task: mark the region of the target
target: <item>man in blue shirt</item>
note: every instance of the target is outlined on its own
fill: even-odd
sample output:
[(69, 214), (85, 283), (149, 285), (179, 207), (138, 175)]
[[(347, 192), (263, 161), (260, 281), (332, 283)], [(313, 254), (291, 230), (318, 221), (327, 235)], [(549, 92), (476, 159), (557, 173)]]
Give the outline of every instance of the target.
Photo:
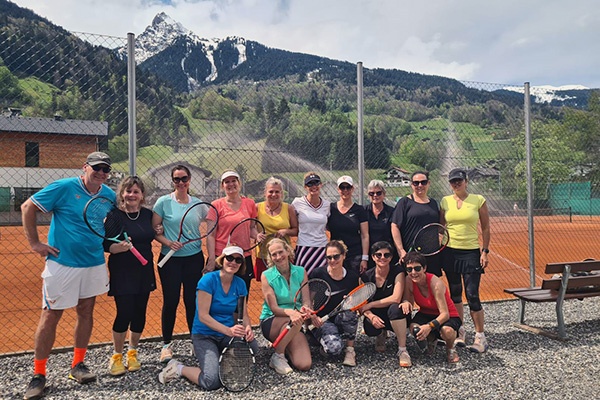
[[(22, 206), (22, 220), (25, 233), (32, 250), (46, 258), (45, 268), (42, 274), (43, 281), (42, 296), (42, 311), (35, 335), (34, 366), (34, 375), (26, 390), (25, 399), (36, 399), (42, 397), (46, 381), (46, 364), (54, 343), (58, 323), (65, 309), (76, 307), (77, 321), (74, 338), (74, 356), (69, 376), (81, 384), (96, 381), (96, 375), (89, 371), (83, 362), (92, 331), (95, 297), (108, 291), (108, 277), (101, 238), (91, 233), (83, 218), (83, 211), (86, 203), (95, 196), (103, 196), (115, 201), (115, 192), (104, 184), (111, 170), (111, 160), (107, 154), (100, 152), (93, 152), (86, 158), (82, 176), (57, 180), (29, 198)], [(47, 243), (41, 242), (37, 230), (36, 216), (38, 211), (53, 213)]]

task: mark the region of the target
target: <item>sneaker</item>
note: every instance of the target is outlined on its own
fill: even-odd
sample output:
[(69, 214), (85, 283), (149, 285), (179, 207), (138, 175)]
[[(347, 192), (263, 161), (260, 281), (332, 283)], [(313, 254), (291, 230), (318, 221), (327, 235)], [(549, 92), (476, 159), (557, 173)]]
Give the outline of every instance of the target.
[(25, 393), (24, 400), (30, 400), (39, 399), (43, 397), (43, 393), (45, 388), (46, 381), (46, 377), (41, 374), (35, 374), (28, 385)]
[(355, 351), (354, 347), (346, 347), (344, 359), (342, 363), (343, 365), (352, 367), (356, 366), (356, 362)]
[(481, 338), (476, 336), (473, 345), (469, 346), (468, 349), (473, 352), (478, 353), (483, 353), (487, 351), (488, 347), (487, 339), (485, 337)]
[(465, 341), (466, 337), (466, 331), (464, 327), (464, 326), (461, 325), (458, 331), (458, 334), (454, 344), (458, 347), (465, 347), (466, 345)]
[(159, 373), (158, 378), (160, 383), (166, 384), (180, 377), (179, 371), (179, 367), (180, 363), (176, 360), (172, 359), (167, 363), (167, 366)]
[(68, 378), (75, 380), (80, 384), (84, 384), (92, 382), (96, 380), (96, 374), (92, 373), (88, 368), (83, 362), (80, 362), (71, 368)]
[(387, 335), (387, 331), (383, 330), (381, 334), (376, 337), (375, 342), (375, 351), (381, 353), (385, 352), (386, 348)]
[(399, 352), (398, 357), (399, 355), (399, 363), (400, 367), (404, 368), (408, 368), (412, 366), (412, 364), (410, 356), (407, 351), (401, 351), (403, 352)]
[(164, 345), (161, 350), (160, 358), (160, 362), (163, 363), (168, 363), (171, 359), (172, 361), (173, 355), (172, 347), (173, 341), (169, 343)]
[(137, 356), (137, 350), (135, 349), (129, 349), (127, 353), (127, 370), (131, 372), (141, 369), (141, 363), (138, 361)]
[(452, 348), (447, 350), (447, 359), (448, 363), (453, 364), (458, 363), (460, 360), (459, 356), (455, 348)]
[(420, 326), (414, 326), (412, 330), (412, 335), (413, 335), (418, 346), (422, 353), (426, 352), (428, 347), (428, 343), (427, 340), (419, 340), (417, 339), (417, 335), (420, 330)]
[(277, 353), (273, 353), (269, 363), (269, 367), (275, 370), (279, 374), (284, 375), (292, 372), (293, 370), (289, 365), (284, 355)]
[(111, 376), (120, 376), (126, 373), (126, 370), (124, 365), (123, 364), (123, 358), (122, 354), (113, 354), (109, 362), (109, 372)]

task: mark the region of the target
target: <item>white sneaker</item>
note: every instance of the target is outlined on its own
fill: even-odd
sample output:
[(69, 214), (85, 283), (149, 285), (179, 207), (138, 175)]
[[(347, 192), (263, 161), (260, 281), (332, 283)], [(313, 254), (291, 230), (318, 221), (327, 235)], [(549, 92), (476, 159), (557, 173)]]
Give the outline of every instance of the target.
[(350, 366), (352, 367), (356, 366), (356, 360), (354, 347), (346, 347), (344, 360), (343, 360), (342, 364), (346, 366)]
[(158, 378), (161, 384), (166, 384), (180, 377), (179, 371), (179, 367), (180, 363), (177, 360), (171, 359), (166, 366), (159, 374)]
[(269, 367), (275, 370), (279, 374), (284, 375), (292, 372), (293, 370), (289, 365), (284, 355), (277, 353), (273, 353), (273, 354), (270, 360)]
[(172, 348), (173, 342), (170, 342), (162, 347), (160, 357), (160, 362), (162, 363), (166, 363), (170, 361), (173, 357), (173, 352)]

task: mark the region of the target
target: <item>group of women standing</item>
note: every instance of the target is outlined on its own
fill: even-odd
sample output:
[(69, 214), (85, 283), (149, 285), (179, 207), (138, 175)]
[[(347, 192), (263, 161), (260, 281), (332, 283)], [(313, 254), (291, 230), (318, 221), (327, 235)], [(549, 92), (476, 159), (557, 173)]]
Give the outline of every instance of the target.
[[(219, 386), (214, 367), (220, 352), (230, 336), (243, 336), (256, 345), (245, 310), (243, 327), (232, 324), (238, 297), (248, 295), (252, 278), (260, 281), (265, 301), (260, 317), (262, 334), (272, 342), (289, 322), (292, 330), (275, 349), (269, 365), (279, 374), (292, 372), (289, 362), (300, 371), (311, 367), (310, 341), (316, 341), (325, 355), (344, 355), (343, 365), (357, 365), (353, 346), (359, 319), (355, 313), (343, 312), (323, 324), (317, 315), (310, 318), (315, 328), (306, 335), (298, 335), (305, 322), (305, 314), (295, 309), (293, 299), (296, 290), (309, 278), (322, 278), (330, 284), (334, 298), (319, 315), (324, 316), (361, 282), (374, 282), (378, 292), (362, 310), (365, 334), (375, 337), (375, 351), (385, 351), (387, 331), (395, 331), (398, 342), (400, 366), (411, 366), (406, 350), (406, 332), (410, 311), (405, 303), (417, 301), (414, 290), (420, 286), (429, 297), (430, 275), (436, 276), (431, 291), (439, 301), (439, 278), (444, 270), (449, 283), (453, 309), (447, 318), (463, 318), (462, 296), (463, 284), (476, 332), (471, 351), (486, 352), (487, 342), (483, 333), (483, 312), (478, 293), (480, 277), (486, 267), (489, 241), (489, 221), (485, 198), (467, 193), (467, 176), (465, 170), (452, 170), (448, 177), (454, 194), (443, 198), (440, 205), (427, 195), (430, 184), (427, 172), (415, 172), (411, 178), (412, 194), (401, 199), (394, 208), (385, 203), (385, 187), (383, 181), (373, 180), (367, 187), (370, 204), (362, 208), (352, 200), (355, 187), (351, 176), (342, 176), (337, 180), (338, 200), (332, 203), (321, 197), (322, 181), (318, 173), (310, 172), (304, 175), (305, 194), (288, 204), (283, 201), (283, 183), (270, 177), (265, 184), (265, 201), (257, 204), (241, 194), (241, 177), (231, 169), (222, 174), (220, 184), (225, 196), (212, 202), (219, 215), (217, 227), (206, 239), (207, 255), (203, 254), (201, 241), (182, 246), (176, 239), (182, 214), (199, 199), (189, 195), (191, 171), (183, 165), (176, 165), (170, 173), (174, 191), (158, 199), (152, 212), (143, 208), (144, 186), (138, 177), (129, 177), (121, 183), (118, 192), (122, 212), (126, 213), (133, 226), (126, 227), (135, 245), (148, 260), (152, 260), (151, 243), (155, 238), (162, 246), (160, 259), (170, 250), (178, 251), (159, 271), (163, 292), (162, 326), (163, 346), (159, 360), (169, 363), (158, 378), (164, 383), (183, 376), (208, 390)], [(118, 308), (113, 330), (115, 352), (110, 361), (110, 374), (120, 375), (140, 368), (135, 347), (143, 330), (149, 293), (156, 288), (152, 262), (142, 268), (126, 267), (137, 262), (127, 251), (127, 243), (105, 245), (110, 254), (111, 292)], [(446, 224), (451, 238), (448, 248), (438, 256), (412, 262), (417, 265), (408, 274), (402, 263), (417, 231), (431, 221)], [(182, 287), (187, 322), (200, 368), (185, 367), (173, 358), (172, 337)], [(266, 228), (263, 234), (252, 228), (248, 237), (238, 239), (248, 242), (227, 244), (232, 227), (245, 218), (258, 218)], [(253, 265), (251, 252), (241, 250), (248, 247), (251, 240), (264, 241)], [(464, 345), (465, 330), (457, 324), (456, 345)], [(131, 331), (126, 361), (122, 355), (127, 329)], [(479, 246), (478, 224), (481, 225), (483, 248)], [(290, 237), (297, 236), (296, 248), (292, 250)], [(444, 325), (441, 338), (451, 338)]]

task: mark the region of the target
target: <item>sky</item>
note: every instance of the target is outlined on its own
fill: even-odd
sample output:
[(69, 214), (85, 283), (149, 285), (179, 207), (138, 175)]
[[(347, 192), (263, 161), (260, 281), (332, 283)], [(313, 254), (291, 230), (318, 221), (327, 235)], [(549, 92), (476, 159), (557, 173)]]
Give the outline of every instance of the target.
[(354, 63), (361, 61), (366, 68), (392, 68), (419, 73), (444, 76), (466, 81), (515, 85), (530, 82), (532, 86), (582, 85), (591, 88), (600, 88), (600, 75), (597, 71), (600, 64), (600, 8), (595, 0), (349, 0), (10, 0), (71, 31), (125, 37), (128, 33), (141, 34), (158, 12), (164, 12), (203, 38), (224, 38), (228, 36), (240, 36), (274, 48), (316, 55)]

